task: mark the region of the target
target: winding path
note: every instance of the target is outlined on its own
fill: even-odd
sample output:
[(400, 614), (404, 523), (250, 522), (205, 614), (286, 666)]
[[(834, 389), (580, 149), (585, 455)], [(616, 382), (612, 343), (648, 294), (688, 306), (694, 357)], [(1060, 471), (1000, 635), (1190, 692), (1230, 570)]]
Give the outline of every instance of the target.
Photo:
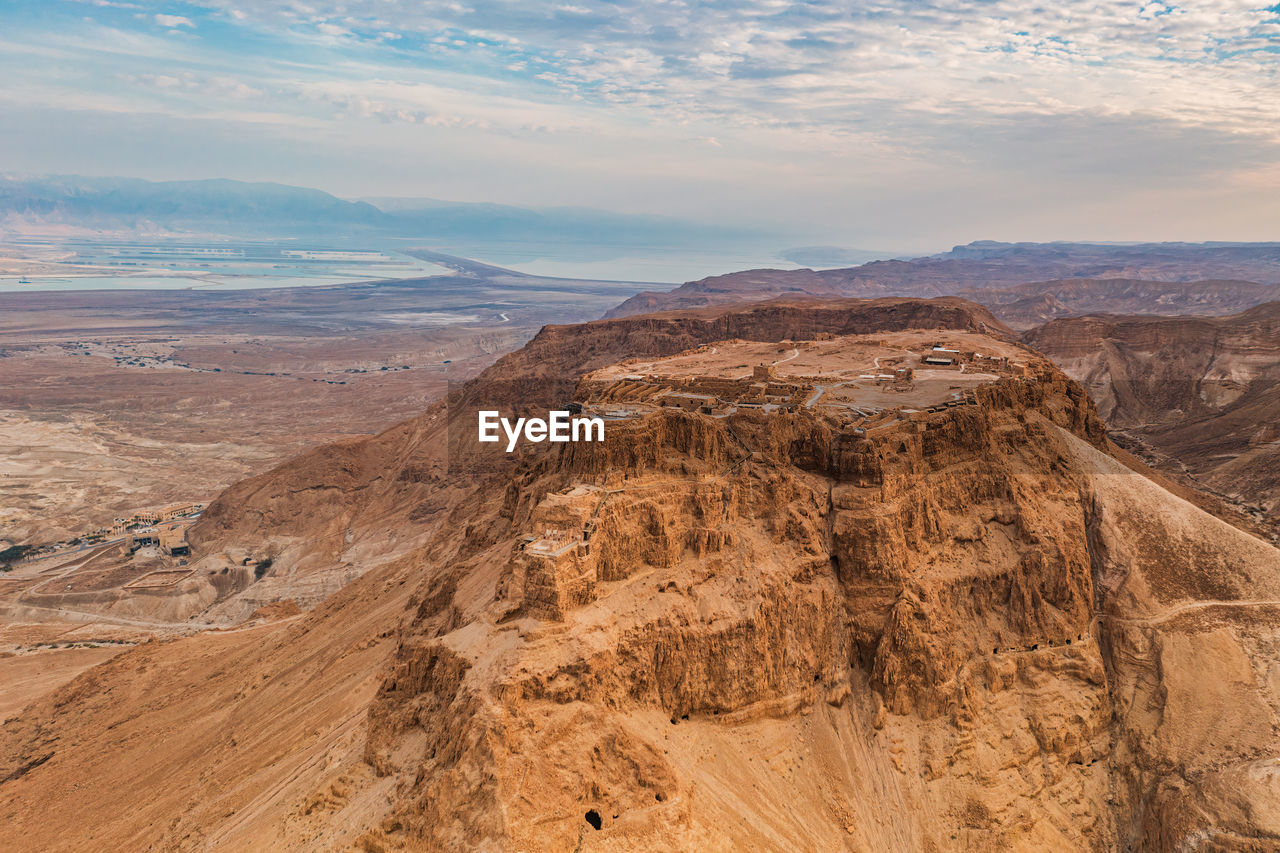
[(82, 621), (86, 624), (100, 623), (152, 629), (177, 629), (210, 632), (220, 635), (252, 630), (270, 625), (278, 625), (296, 620), (308, 614), (308, 611), (279, 619), (251, 624), (243, 623), (223, 624), (203, 622), (170, 622), (152, 621), (77, 610), (63, 607), (57, 608), (28, 604), (0, 603), (0, 614), (13, 619), (23, 619), (23, 611), (36, 610), (63, 617), (62, 621)]
[(1101, 613), (1095, 614), (1097, 618), (1128, 624), (1143, 625), (1153, 625), (1162, 623), (1190, 611), (1215, 607), (1264, 607), (1269, 606), (1280, 607), (1280, 599), (1254, 599), (1250, 600), (1205, 600), (1185, 603), (1174, 607), (1160, 614), (1144, 617), (1125, 617)]
[(97, 622), (134, 627), (157, 629), (190, 629), (207, 630), (218, 626), (207, 623), (174, 623), (143, 620), (84, 611), (61, 607), (56, 608), (18, 602), (13, 604), (0, 603), (0, 613), (14, 619), (23, 619), (23, 611), (34, 610), (61, 616), (63, 621), (83, 621), (87, 623)]

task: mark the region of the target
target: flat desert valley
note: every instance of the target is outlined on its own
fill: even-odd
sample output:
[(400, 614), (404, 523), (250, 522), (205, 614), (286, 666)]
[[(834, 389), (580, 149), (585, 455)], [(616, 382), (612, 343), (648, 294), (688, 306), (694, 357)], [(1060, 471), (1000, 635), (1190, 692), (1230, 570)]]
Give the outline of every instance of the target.
[(107, 563), (124, 572), (122, 583), (148, 572), (147, 551), (132, 560), (123, 558), (113, 520), (173, 504), (205, 504), (230, 485), (319, 445), (367, 436), (418, 413), (445, 394), (450, 382), (468, 380), (501, 354), (517, 348), (547, 322), (592, 319), (637, 289), (633, 284), (543, 279), (458, 260), (452, 274), (404, 281), (235, 290), (130, 290), (109, 291), (0, 291), (0, 550), (17, 545), (50, 547), (47, 559), (20, 563), (0, 578), (2, 718), (81, 671), (150, 636), (189, 633), (191, 628), (143, 613), (124, 619), (77, 612), (75, 606), (14, 605), (15, 598), (68, 573), (102, 584), (94, 569)]
[(545, 323), (592, 319), (638, 287), (626, 283), (543, 279), (459, 260), (455, 275), (394, 282), (228, 291), (122, 290), (0, 293), (0, 478), (6, 499), (0, 504), (0, 544), (53, 542), (79, 536), (147, 506), (183, 501), (205, 502), (230, 484), (311, 447), (376, 431), (416, 413), (445, 392), (449, 382), (468, 379), (499, 355), (518, 347)]

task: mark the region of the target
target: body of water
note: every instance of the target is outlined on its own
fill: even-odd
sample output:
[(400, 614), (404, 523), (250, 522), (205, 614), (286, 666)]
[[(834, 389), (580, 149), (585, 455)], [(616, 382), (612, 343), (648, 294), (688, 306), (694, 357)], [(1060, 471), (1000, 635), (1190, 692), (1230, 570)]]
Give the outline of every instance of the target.
[[(450, 274), (450, 270), (391, 248), (336, 248), (290, 244), (185, 243), (29, 240), (11, 245), (3, 254), (37, 260), (46, 266), (23, 274), (0, 274), (0, 291), (96, 290), (101, 289), (256, 289), (340, 284), (371, 280), (411, 278)], [(698, 250), (685, 248), (588, 246), (565, 244), (493, 243), (449, 245), (405, 241), (404, 248), (419, 246), (532, 275), (560, 278), (629, 282), (651, 285), (671, 285), (752, 268), (794, 269), (798, 266), (771, 252), (755, 248)]]
[(391, 250), (302, 247), (291, 244), (177, 243), (142, 243), (77, 241), (56, 242), (30, 240), (11, 245), (3, 254), (25, 258), (41, 265), (24, 274), (0, 274), (0, 291), (94, 290), (99, 289), (212, 289), (233, 290), (341, 284), (369, 280), (394, 279), (451, 274), (447, 268)]
[(492, 244), (438, 246), (437, 250), (533, 275), (564, 278), (660, 283), (674, 285), (711, 276), (756, 268), (797, 269), (798, 265), (759, 247), (697, 249), (662, 247), (613, 247), (543, 244), (496, 243)]

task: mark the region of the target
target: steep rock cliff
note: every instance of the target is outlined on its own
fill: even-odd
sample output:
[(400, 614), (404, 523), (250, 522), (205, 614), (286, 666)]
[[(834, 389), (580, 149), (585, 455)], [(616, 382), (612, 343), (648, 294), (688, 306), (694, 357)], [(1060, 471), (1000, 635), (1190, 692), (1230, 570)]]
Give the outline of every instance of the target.
[[(732, 781), (673, 757), (673, 733), (691, 730), (751, 765), (751, 732), (800, 734), (808, 725), (837, 743), (847, 767), (821, 769), (809, 782), (834, 785), (841, 773), (872, 773), (907, 803), (951, 798), (971, 841), (1076, 843), (1083, 825), (1099, 824), (1101, 850), (1111, 825), (1103, 818), (1110, 715), (1105, 670), (1092, 628), (1092, 585), (1083, 479), (1070, 468), (1060, 432), (1101, 443), (1101, 427), (1079, 389), (1060, 378), (1040, 382), (1006, 380), (980, 391), (977, 403), (901, 423), (868, 436), (847, 435), (811, 412), (714, 420), (668, 411), (612, 431), (605, 445), (530, 458), (511, 483), (494, 529), (580, 529), (590, 521), (591, 536), (548, 558), (480, 533), (471, 562), (453, 568), (459, 577), (502, 562), (492, 600), (451, 598), (454, 611), (477, 613), (470, 623), (442, 617), (443, 598), (418, 613), (371, 713), (368, 759), (397, 782), (396, 831), (374, 833), (380, 844), (407, 834), (439, 847), (494, 843), (519, 849), (570, 849), (595, 837), (582, 834), (587, 811), (599, 817), (614, 843), (657, 848), (677, 844), (876, 847), (897, 838), (944, 845), (959, 818), (919, 819), (906, 812), (877, 826), (853, 817), (869, 808), (854, 795), (865, 781), (812, 803), (792, 802), (793, 816), (750, 814), (725, 823), (733, 808), (696, 792)], [(1028, 832), (1024, 826), (1046, 784), (1074, 791), (1068, 814)], [(1023, 738), (1014, 755), (990, 756), (977, 743), (999, 736)], [(1014, 784), (1015, 767), (1036, 755), (1045, 770)], [(753, 785), (780, 781), (763, 767), (747, 771)], [(998, 771), (1003, 783), (985, 792), (976, 778)], [(844, 737), (873, 741), (856, 757)], [(548, 607), (547, 585), (568, 590)]]

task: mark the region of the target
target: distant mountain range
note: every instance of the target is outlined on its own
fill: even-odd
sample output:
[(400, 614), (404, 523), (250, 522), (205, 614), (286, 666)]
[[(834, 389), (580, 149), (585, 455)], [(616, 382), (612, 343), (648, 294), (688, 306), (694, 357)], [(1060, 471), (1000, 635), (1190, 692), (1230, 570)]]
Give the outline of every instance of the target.
[[(1225, 314), (1280, 297), (1280, 243), (1009, 243), (979, 241), (928, 257), (876, 261), (841, 269), (753, 269), (689, 282), (667, 292), (642, 292), (611, 310), (612, 317), (783, 297), (928, 297), (961, 295), (994, 307), (998, 316), (1005, 310), (1024, 327), (1066, 314), (1105, 310), (1159, 314), (1174, 309), (1200, 314)], [(1167, 286), (1185, 282), (1185, 288)]]
[(702, 224), (678, 219), (569, 207), (535, 209), (496, 204), (451, 202), (432, 199), (391, 199), (345, 200), (320, 190), (273, 183), (253, 183), (222, 179), (160, 182), (129, 178), (49, 176), (38, 178), (0, 177), (0, 233), (35, 234), (70, 229), (109, 232), (166, 232), (268, 237), (369, 237), (562, 243), (616, 246), (674, 246), (726, 245), (758, 241), (765, 235), (745, 229)]

